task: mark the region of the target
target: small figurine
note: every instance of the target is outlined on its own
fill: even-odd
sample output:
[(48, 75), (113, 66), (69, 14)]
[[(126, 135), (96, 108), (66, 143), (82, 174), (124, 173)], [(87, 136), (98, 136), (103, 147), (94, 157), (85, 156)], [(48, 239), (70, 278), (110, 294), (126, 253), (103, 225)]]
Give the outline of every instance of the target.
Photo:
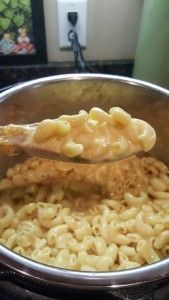
[(30, 43), (30, 39), (27, 34), (27, 29), (25, 28), (21, 28), (17, 31), (19, 32), (19, 37), (17, 39), (18, 44), (17, 47), (17, 53), (20, 54), (31, 54), (35, 52), (35, 50), (34, 45)]
[(5, 54), (3, 55), (8, 55), (14, 53), (15, 53), (15, 48), (16, 46), (14, 41), (12, 40), (11, 35), (10, 33), (4, 33), (2, 38), (0, 42), (0, 53)]

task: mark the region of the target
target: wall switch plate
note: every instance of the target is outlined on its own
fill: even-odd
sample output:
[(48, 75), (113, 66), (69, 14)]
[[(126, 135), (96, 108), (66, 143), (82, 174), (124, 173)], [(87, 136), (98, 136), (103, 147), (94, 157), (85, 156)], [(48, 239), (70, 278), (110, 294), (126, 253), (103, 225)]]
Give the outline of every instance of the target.
[(67, 49), (71, 47), (70, 43), (68, 39), (68, 32), (72, 29), (72, 25), (69, 23), (68, 18), (68, 12), (77, 12), (78, 16), (76, 26), (76, 31), (78, 36), (79, 42), (82, 47), (86, 47), (87, 45), (87, 0), (57, 0), (58, 25), (59, 37), (59, 47), (62, 49)]

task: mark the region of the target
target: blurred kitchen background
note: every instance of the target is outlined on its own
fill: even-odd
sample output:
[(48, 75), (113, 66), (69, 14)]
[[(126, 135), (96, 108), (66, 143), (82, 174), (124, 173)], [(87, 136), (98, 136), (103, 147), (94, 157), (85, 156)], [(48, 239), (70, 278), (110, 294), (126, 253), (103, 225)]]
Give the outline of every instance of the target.
[[(87, 0), (87, 47), (83, 50), (83, 54), (92, 72), (119, 75), (137, 78), (157, 84), (163, 87), (169, 88), (169, 0)], [(59, 44), (58, 21), (58, 9), (57, 0), (0, 0), (0, 88), (36, 78), (53, 75), (78, 72), (75, 68), (73, 51), (60, 49)], [(25, 24), (25, 22), (32, 22), (32, 27), (30, 30)], [(28, 17), (24, 17), (24, 9), (27, 9)], [(13, 47), (12, 53), (8, 51), (8, 47)], [(29, 18), (32, 12), (32, 20)]]

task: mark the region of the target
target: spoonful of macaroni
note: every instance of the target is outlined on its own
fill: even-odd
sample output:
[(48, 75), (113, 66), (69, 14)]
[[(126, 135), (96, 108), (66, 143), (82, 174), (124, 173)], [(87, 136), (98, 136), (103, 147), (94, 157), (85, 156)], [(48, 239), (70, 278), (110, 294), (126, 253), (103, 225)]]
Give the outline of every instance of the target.
[(156, 134), (154, 129), (146, 122), (142, 120), (133, 118), (129, 114), (119, 107), (114, 107), (110, 109), (108, 113), (98, 107), (93, 107), (88, 113), (82, 109), (77, 115), (62, 115), (56, 119), (47, 119), (38, 123), (22, 125), (16, 125), (12, 124), (5, 126), (0, 126), (0, 152), (9, 155), (15, 155), (23, 152), (29, 155), (34, 156), (65, 161), (83, 163), (111, 162), (120, 160), (142, 151), (146, 152), (153, 148), (156, 140)]

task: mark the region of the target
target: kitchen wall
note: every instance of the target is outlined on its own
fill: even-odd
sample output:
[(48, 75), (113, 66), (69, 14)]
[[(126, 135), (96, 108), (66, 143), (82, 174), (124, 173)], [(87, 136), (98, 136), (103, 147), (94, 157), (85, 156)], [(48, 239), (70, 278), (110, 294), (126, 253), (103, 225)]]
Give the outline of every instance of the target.
[[(85, 58), (88, 60), (103, 60), (126, 59), (130, 59), (134, 58), (136, 47), (141, 14), (142, 10), (143, 0), (88, 0), (88, 13), (87, 36), (87, 48), (84, 52)], [(57, 0), (44, 0), (45, 21), (48, 58), (49, 62), (73, 61), (73, 57), (71, 51), (64, 51), (59, 49), (57, 19)]]

